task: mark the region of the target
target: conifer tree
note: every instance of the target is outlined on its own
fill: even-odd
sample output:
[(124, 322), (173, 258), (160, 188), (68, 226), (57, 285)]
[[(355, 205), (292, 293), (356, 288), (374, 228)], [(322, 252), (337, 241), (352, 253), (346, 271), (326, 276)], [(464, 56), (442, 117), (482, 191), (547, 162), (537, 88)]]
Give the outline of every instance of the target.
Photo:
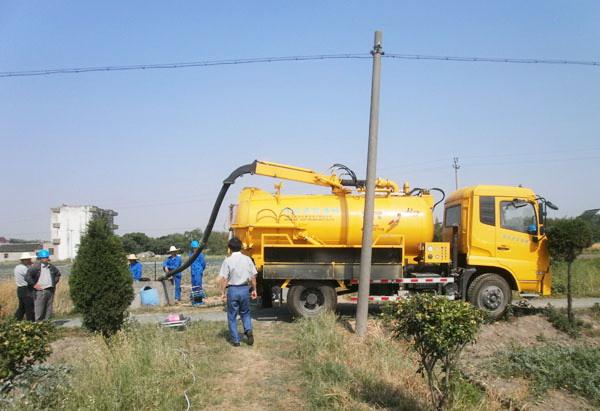
[(78, 253), (73, 265), (72, 272), (69, 279), (70, 293), (76, 309), (83, 317), (83, 325), (91, 331), (100, 332), (107, 338), (120, 329), (126, 317), (126, 311), (134, 297), (132, 285), (132, 278), (127, 267), (123, 246), (119, 238), (114, 235), (105, 217), (99, 216), (89, 222), (86, 233), (82, 238)]

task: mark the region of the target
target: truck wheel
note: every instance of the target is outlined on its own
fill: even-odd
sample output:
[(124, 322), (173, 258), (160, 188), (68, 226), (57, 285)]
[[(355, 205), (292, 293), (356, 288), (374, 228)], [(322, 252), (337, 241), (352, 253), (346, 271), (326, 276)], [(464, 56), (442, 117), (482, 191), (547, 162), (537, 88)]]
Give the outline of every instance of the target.
[(510, 287), (504, 278), (496, 274), (489, 273), (480, 275), (473, 280), (469, 286), (467, 293), (468, 301), (476, 307), (488, 313), (489, 317), (494, 320), (500, 317), (505, 311), (512, 298), (512, 293)]
[(288, 307), (295, 317), (314, 317), (325, 311), (334, 311), (337, 303), (337, 294), (335, 288), (330, 285), (314, 282), (306, 282), (297, 284), (291, 286), (288, 292), (287, 299)]

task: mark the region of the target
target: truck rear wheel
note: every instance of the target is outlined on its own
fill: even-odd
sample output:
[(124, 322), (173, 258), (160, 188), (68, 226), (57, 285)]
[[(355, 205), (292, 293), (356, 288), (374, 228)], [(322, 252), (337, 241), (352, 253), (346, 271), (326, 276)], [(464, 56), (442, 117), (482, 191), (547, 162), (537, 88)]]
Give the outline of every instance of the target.
[(323, 312), (335, 310), (337, 302), (337, 293), (333, 286), (316, 282), (302, 282), (291, 286), (288, 292), (287, 299), (287, 303), (288, 307), (295, 317), (315, 317)]
[(496, 274), (489, 273), (480, 275), (473, 280), (469, 286), (467, 293), (468, 301), (476, 307), (488, 313), (489, 317), (494, 320), (502, 316), (512, 299), (512, 293), (510, 287), (504, 278)]

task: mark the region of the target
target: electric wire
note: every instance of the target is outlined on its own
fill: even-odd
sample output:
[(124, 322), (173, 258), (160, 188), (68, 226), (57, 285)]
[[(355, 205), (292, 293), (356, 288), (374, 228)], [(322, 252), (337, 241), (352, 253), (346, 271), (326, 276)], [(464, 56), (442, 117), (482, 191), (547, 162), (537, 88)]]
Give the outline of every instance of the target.
[(209, 60), (186, 62), (147, 64), (103, 66), (67, 68), (46, 69), (17, 71), (10, 71), (0, 72), (0, 77), (16, 77), (35, 76), (59, 74), (70, 74), (92, 72), (125, 71), (136, 70), (171, 69), (194, 67), (204, 67), (248, 64), (299, 61), (322, 60), (349, 59), (367, 59), (372, 57), (367, 53), (345, 53), (341, 54), (326, 54), (316, 55), (263, 57), (238, 59)]
[(600, 61), (569, 60), (565, 59), (549, 59), (527, 58), (515, 58), (493, 57), (448, 56), (438, 55), (397, 54), (385, 53), (384, 57), (395, 59), (416, 60), (429, 60), (444, 61), (467, 62), (509, 63), (516, 64), (535, 64), (558, 65), (571, 65), (594, 66), (600, 66)]
[[(358, 59), (371, 59), (371, 55), (367, 53), (340, 53), (336, 54), (304, 55), (242, 58), (236, 59), (205, 60), (185, 62), (142, 64), (61, 68), (56, 68), (0, 72), (0, 78), (38, 76), (60, 74), (75, 74), (91, 72), (107, 72), (141, 70), (172, 69), (196, 67), (204, 67), (234, 65), (283, 62), (325, 60)], [(476, 62), (522, 64), (567, 65), (589, 66), (600, 67), (600, 61), (584, 60), (525, 58), (486, 57), (470, 56), (456, 56), (386, 53), (381, 56), (385, 58), (407, 60), (427, 60), (461, 62)]]

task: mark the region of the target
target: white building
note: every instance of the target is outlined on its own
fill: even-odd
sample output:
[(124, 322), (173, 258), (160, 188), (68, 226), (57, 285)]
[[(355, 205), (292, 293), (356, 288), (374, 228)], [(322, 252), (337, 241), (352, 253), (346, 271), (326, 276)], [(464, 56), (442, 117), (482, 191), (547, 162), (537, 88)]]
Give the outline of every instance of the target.
[(115, 211), (99, 208), (95, 206), (73, 206), (63, 205), (51, 209), (51, 237), (54, 248), (55, 254), (54, 258), (59, 260), (72, 259), (76, 257), (81, 240), (89, 222), (95, 215), (104, 215), (112, 226), (113, 230), (119, 228), (114, 223), (114, 217), (118, 215)]

